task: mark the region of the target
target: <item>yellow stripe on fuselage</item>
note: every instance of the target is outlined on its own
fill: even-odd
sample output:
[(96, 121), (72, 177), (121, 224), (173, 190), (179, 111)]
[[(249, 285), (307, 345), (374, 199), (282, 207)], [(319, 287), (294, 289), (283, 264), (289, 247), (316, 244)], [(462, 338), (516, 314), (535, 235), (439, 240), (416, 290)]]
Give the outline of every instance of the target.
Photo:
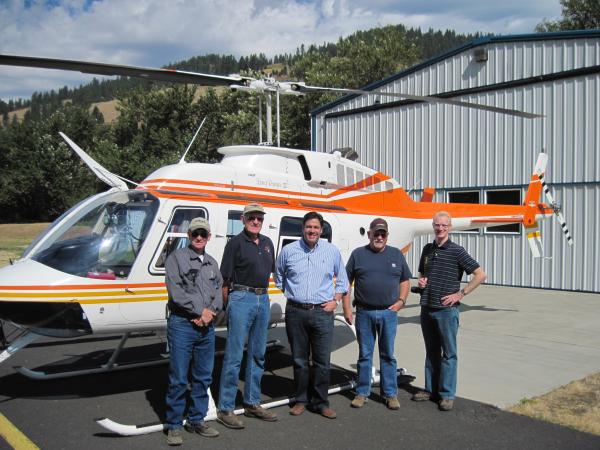
[[(17, 302), (36, 302), (41, 301), (51, 303), (67, 303), (76, 302), (82, 304), (124, 303), (166, 301), (168, 298), (166, 288), (156, 290), (143, 290), (135, 292), (114, 291), (56, 292), (0, 292), (0, 301), (6, 300)], [(271, 295), (283, 294), (277, 287), (270, 287), (267, 292)]]

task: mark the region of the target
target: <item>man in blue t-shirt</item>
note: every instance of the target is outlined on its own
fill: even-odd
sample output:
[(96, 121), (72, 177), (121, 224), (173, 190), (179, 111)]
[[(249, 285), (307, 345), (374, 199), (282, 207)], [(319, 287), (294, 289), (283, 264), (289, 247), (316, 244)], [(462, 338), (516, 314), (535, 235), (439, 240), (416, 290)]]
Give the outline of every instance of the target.
[[(382, 393), (385, 398), (387, 407), (392, 410), (398, 410), (400, 406), (397, 396), (397, 366), (394, 354), (394, 345), (397, 327), (397, 312), (404, 307), (409, 291), (411, 273), (400, 249), (387, 245), (388, 235), (388, 224), (384, 219), (379, 218), (372, 220), (368, 233), (369, 245), (354, 249), (346, 266), (347, 273), (350, 284), (354, 283), (354, 303), (356, 307), (356, 331), (359, 347), (357, 394), (350, 406), (357, 408), (364, 406), (371, 392), (372, 362), (375, 339), (378, 336)], [(349, 293), (344, 297), (343, 306), (345, 319), (351, 325), (353, 319)]]

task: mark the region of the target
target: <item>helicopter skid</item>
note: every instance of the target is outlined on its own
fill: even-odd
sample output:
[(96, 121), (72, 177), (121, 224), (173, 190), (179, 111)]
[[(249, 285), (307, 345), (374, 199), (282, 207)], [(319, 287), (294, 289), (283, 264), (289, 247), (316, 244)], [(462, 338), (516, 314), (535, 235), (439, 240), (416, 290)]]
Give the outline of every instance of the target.
[(36, 333), (30, 332), (26, 332), (17, 339), (10, 344), (0, 355), (0, 363), (4, 362), (7, 359), (19, 350), (25, 347), (36, 340), (42, 337), (42, 336)]
[[(123, 436), (134, 436), (163, 431), (165, 428), (165, 424), (159, 423), (132, 425), (121, 424), (107, 418), (96, 419), (97, 424), (110, 432)], [(328, 389), (328, 394), (331, 395), (356, 388), (356, 382), (354, 380), (332, 386)], [(262, 408), (268, 409), (289, 404), (295, 401), (294, 397), (290, 397), (261, 404)], [(213, 421), (217, 419), (216, 412), (212, 407), (204, 419), (206, 421)], [(244, 413), (244, 408), (234, 410), (235, 415), (240, 415)]]
[[(147, 367), (167, 363), (169, 362), (169, 358), (168, 353), (162, 354), (157, 358), (144, 361), (116, 363), (117, 359), (126, 342), (129, 337), (129, 332), (123, 336), (123, 337), (107, 363), (100, 366), (77, 370), (72, 370), (54, 373), (37, 370), (33, 370), (26, 367), (19, 366), (13, 367), (17, 372), (31, 379), (38, 380), (44, 380), (65, 378), (86, 375), (101, 374), (115, 371)], [(280, 345), (280, 341), (276, 339), (267, 342), (267, 349)], [(215, 355), (223, 355), (225, 351), (217, 351)]]
[(64, 378), (86, 375), (97, 374), (129, 369), (152, 366), (166, 363), (169, 361), (168, 357), (161, 357), (161, 358), (149, 361), (133, 363), (118, 364), (114, 364), (110, 366), (104, 365), (94, 368), (76, 370), (54, 373), (50, 373), (42, 371), (33, 370), (26, 367), (16, 366), (14, 368), (17, 372), (31, 379), (38, 380), (44, 380)]

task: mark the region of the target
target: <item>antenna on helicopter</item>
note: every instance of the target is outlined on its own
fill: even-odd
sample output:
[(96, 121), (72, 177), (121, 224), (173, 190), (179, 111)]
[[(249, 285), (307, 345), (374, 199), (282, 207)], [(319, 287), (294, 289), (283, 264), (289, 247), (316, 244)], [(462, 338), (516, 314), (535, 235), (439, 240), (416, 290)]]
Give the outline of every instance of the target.
[(185, 158), (185, 157), (190, 149), (198, 134), (206, 120), (207, 116), (205, 116), (197, 130), (191, 140), (189, 144), (181, 158), (178, 164), (182, 164), (186, 163)]

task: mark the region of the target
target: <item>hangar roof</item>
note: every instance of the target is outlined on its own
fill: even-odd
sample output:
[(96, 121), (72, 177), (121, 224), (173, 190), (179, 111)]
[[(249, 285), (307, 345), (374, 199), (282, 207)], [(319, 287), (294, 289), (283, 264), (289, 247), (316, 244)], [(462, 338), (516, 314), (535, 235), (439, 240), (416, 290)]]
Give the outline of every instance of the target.
[[(535, 33), (512, 35), (503, 35), (497, 36), (491, 35), (483, 36), (463, 45), (402, 71), (362, 87), (363, 90), (374, 90), (391, 82), (435, 64), (443, 60), (465, 51), (476, 47), (494, 43), (544, 40), (565, 39), (576, 39), (594, 37), (600, 37), (600, 29), (584, 30), (566, 31), (546, 33)], [(313, 117), (340, 104), (344, 103), (363, 94), (350, 94), (342, 97), (334, 101), (321, 106), (312, 110), (310, 115)]]

